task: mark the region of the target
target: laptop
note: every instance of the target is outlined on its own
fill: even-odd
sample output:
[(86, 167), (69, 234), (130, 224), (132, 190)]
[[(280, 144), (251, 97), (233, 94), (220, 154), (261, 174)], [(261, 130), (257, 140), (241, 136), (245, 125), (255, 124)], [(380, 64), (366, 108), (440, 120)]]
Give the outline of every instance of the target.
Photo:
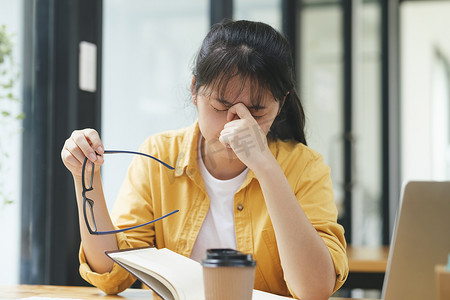
[(397, 217), (390, 249), (385, 279), (383, 284), (382, 299), (387, 300), (415, 300), (436, 299), (436, 288), (434, 268), (436, 264), (446, 264), (450, 248), (450, 181), (444, 182), (416, 182), (407, 182), (403, 187), (399, 213)]

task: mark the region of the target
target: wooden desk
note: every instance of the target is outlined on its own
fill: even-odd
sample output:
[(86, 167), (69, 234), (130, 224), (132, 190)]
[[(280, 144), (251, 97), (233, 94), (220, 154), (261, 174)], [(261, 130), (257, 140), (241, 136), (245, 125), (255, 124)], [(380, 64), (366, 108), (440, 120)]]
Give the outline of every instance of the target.
[(389, 247), (387, 246), (372, 247), (364, 246), (348, 246), (347, 250), (347, 254), (349, 262), (349, 266), (350, 272), (367, 272), (384, 273), (386, 270), (387, 263), (389, 252)]
[[(88, 299), (111, 299), (134, 300), (146, 300), (157, 299), (152, 297), (152, 292), (148, 290), (136, 289), (128, 289), (118, 295), (110, 296), (112, 295), (106, 295), (96, 288), (92, 287), (75, 287), (59, 286), (37, 285), (18, 285), (14, 286), (0, 286), (0, 299), (16, 299), (30, 297), (50, 297), (65, 298)], [(351, 299), (349, 298), (339, 298), (333, 297), (329, 300), (340, 300)]]
[(100, 291), (99, 289), (91, 287), (72, 287), (64, 286), (42, 285), (18, 285), (14, 286), (0, 286), (0, 299), (15, 299), (31, 297), (51, 297), (66, 298), (89, 299), (128, 299), (132, 300), (153, 299), (151, 291), (139, 289), (128, 289), (119, 295), (107, 295)]
[(342, 288), (347, 289), (361, 288), (364, 289), (376, 289), (381, 290), (383, 284), (389, 252), (389, 246), (383, 246), (373, 247), (365, 246), (348, 246), (347, 253), (349, 264), (349, 275), (346, 282)]

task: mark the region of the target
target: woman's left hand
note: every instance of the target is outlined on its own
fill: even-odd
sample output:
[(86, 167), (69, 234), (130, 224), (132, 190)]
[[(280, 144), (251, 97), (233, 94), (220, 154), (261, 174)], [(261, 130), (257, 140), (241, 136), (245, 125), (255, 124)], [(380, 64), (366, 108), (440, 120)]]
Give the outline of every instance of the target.
[(248, 109), (243, 103), (238, 103), (229, 108), (227, 116), (227, 122), (220, 134), (219, 141), (225, 146), (232, 149), (238, 158), (248, 167), (253, 170), (265, 162), (271, 153), (268, 147), (266, 133), (261, 128)]

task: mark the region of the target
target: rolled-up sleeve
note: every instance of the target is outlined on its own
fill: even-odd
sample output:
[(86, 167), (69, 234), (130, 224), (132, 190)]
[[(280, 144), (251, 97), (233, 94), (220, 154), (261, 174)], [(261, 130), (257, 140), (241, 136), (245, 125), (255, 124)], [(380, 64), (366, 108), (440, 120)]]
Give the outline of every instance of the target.
[[(82, 243), (81, 243), (79, 254), (80, 267), (79, 268), (80, 274), (82, 278), (91, 284), (97, 287), (107, 294), (115, 294), (119, 293), (123, 291), (133, 284), (136, 278), (127, 271), (115, 263), (111, 271), (106, 273), (100, 274), (92, 270), (87, 262), (84, 252)], [(124, 233), (116, 233), (119, 249), (125, 249), (132, 248), (127, 239)]]

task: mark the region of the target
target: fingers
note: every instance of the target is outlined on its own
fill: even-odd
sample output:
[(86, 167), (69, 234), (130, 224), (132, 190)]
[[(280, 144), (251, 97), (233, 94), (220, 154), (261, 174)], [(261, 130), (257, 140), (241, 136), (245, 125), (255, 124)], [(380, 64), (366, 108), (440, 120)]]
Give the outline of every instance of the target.
[(104, 153), (104, 150), (102, 142), (99, 135), (97, 131), (93, 129), (86, 129), (82, 131), (90, 145), (94, 151), (101, 155), (102, 154)]
[(254, 119), (247, 107), (242, 103), (239, 102), (228, 109), (227, 118), (227, 122), (229, 122), (236, 119)]
[(220, 132), (219, 141), (222, 145), (223, 145), (228, 148), (231, 148), (231, 144), (230, 146), (231, 141), (230, 138), (233, 137), (233, 133), (236, 131), (233, 129), (224, 129)]
[(235, 106), (233, 106), (228, 110), (227, 115), (227, 122), (230, 122), (238, 118), (239, 118), (239, 117), (235, 111), (236, 110), (232, 111), (231, 112), (231, 108)]
[(237, 132), (242, 131), (242, 128), (247, 128), (253, 124), (257, 123), (248, 108), (242, 103), (237, 103), (228, 109), (227, 116), (227, 122), (224, 126), (224, 129), (220, 133), (219, 140), (222, 144), (228, 148), (232, 148), (231, 143), (231, 138), (235, 138)]
[(73, 142), (69, 144), (71, 145), (74, 152), (74, 156), (80, 161), (84, 161), (84, 157), (86, 157), (91, 161), (95, 163), (101, 156), (104, 151), (103, 145), (97, 131), (90, 129), (86, 129), (79, 131), (74, 131), (69, 139)]
[(61, 154), (61, 158), (65, 166), (75, 175), (80, 175), (81, 173), (82, 165), (86, 157), (97, 165), (103, 164), (103, 159), (102, 155), (104, 151), (103, 145), (97, 131), (90, 129), (86, 129), (82, 130), (75, 130), (72, 134), (65, 142)]
[(83, 153), (81, 150), (71, 138), (70, 138), (66, 140), (62, 153), (62, 157), (64, 162), (66, 162), (75, 167), (79, 167), (83, 163), (84, 159), (85, 158)]

